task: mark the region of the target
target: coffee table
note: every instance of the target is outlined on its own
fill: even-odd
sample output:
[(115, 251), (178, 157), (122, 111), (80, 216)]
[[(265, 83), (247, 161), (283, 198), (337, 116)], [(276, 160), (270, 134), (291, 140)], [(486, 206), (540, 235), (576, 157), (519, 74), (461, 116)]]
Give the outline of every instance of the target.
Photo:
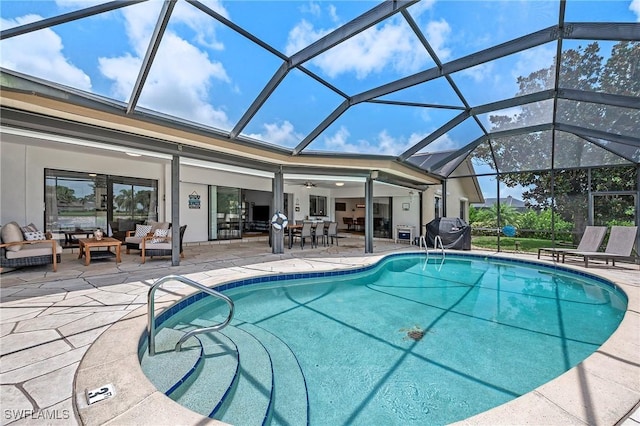
[[(117, 239), (109, 237), (103, 237), (100, 241), (94, 238), (78, 239), (79, 245), (79, 252), (78, 259), (81, 259), (84, 254), (85, 260), (85, 266), (89, 266), (92, 256), (94, 259), (98, 258), (115, 257), (117, 263), (121, 263), (121, 257), (120, 255), (122, 242)], [(91, 251), (92, 248), (100, 248), (105, 246), (108, 250)], [(111, 247), (115, 247), (115, 253), (111, 251)]]

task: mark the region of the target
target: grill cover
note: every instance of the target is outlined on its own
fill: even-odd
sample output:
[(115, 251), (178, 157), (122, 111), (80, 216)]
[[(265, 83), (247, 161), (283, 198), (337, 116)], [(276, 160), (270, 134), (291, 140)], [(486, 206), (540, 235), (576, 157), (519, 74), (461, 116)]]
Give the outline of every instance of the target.
[(465, 221), (460, 218), (437, 218), (425, 225), (426, 227), (426, 240), (429, 248), (434, 247), (434, 239), (439, 234), (445, 249), (471, 250), (471, 228)]

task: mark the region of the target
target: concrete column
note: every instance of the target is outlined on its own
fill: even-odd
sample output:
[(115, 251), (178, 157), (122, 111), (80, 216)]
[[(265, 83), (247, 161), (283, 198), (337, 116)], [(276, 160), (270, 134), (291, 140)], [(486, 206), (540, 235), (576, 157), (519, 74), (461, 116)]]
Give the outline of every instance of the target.
[[(284, 205), (284, 180), (282, 171), (281, 169), (275, 173), (272, 183), (273, 203), (273, 213), (283, 213)], [(272, 254), (280, 254), (284, 253), (284, 236), (287, 229), (277, 230), (272, 227), (270, 228)]]
[(180, 155), (173, 155), (171, 166), (171, 211), (172, 233), (171, 231), (172, 239), (172, 266), (180, 266), (180, 234), (179, 236), (180, 227)]
[(373, 181), (372, 177), (367, 177), (365, 184), (365, 253), (373, 253)]

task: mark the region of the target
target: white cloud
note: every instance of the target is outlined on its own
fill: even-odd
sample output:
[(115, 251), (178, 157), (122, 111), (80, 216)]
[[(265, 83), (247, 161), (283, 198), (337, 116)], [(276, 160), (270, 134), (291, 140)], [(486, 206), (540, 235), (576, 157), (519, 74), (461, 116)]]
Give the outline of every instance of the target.
[(267, 123), (263, 124), (264, 129), (263, 133), (250, 134), (249, 137), (281, 146), (292, 147), (296, 146), (303, 138), (303, 135), (295, 132), (293, 124), (286, 120), (280, 124), (274, 123)]
[(286, 47), (285, 48), (285, 53), (290, 56), (306, 47), (330, 32), (333, 29), (321, 30), (316, 30), (311, 23), (304, 19), (294, 27), (289, 33)]
[(426, 34), (427, 40), (433, 49), (434, 49), (441, 61), (445, 61), (449, 59), (451, 55), (451, 50), (445, 46), (446, 42), (447, 42), (451, 32), (451, 27), (443, 18), (439, 21), (430, 21), (426, 27)]
[(335, 6), (331, 4), (328, 7), (328, 11), (332, 21), (336, 23), (340, 21), (340, 19), (337, 13), (337, 10)]
[(319, 3), (312, 1), (309, 2), (304, 4), (299, 8), (302, 13), (306, 13), (317, 17), (321, 16), (321, 7)]
[[(92, 86), (90, 77), (82, 70), (69, 61), (64, 54), (64, 46), (60, 37), (52, 30), (48, 28), (7, 39), (2, 41), (2, 54), (0, 58), (0, 63), (3, 67), (66, 85), (89, 91)], [(1, 28), (5, 29), (41, 20), (42, 16), (34, 15), (27, 15), (13, 20), (0, 19)]]
[[(334, 78), (342, 74), (354, 73), (358, 79), (363, 79), (373, 73), (380, 73), (386, 68), (391, 68), (402, 74), (416, 72), (426, 64), (430, 62), (427, 52), (403, 20), (392, 20), (371, 28), (349, 39), (325, 52), (312, 60), (313, 64), (321, 68), (329, 77)], [(330, 32), (335, 28), (323, 29), (315, 28), (313, 24), (306, 20), (301, 20), (289, 33), (285, 54), (291, 55), (299, 51)], [(445, 20), (426, 25), (434, 47), (445, 59), (450, 55), (450, 51), (445, 46), (446, 39), (451, 30)]]
[(459, 148), (459, 144), (456, 143), (448, 134), (444, 134), (421, 150), (420, 152), (433, 152), (448, 151)]
[(636, 19), (639, 23), (640, 21), (640, 0), (632, 0), (629, 6), (629, 10), (636, 14)]
[(350, 142), (348, 137), (352, 136), (345, 126), (341, 126), (332, 136), (328, 136), (324, 138), (324, 143), (326, 148), (331, 151), (353, 153), (391, 155), (397, 155), (412, 146), (424, 137), (423, 135), (412, 134), (408, 139), (402, 138), (393, 138), (385, 129), (378, 133), (375, 140), (371, 142), (367, 140), (361, 139), (355, 142)]
[(525, 77), (536, 71), (548, 68), (553, 65), (553, 59), (556, 53), (555, 48), (547, 46), (541, 46), (539, 47), (526, 50), (516, 55), (518, 59), (515, 65), (511, 70), (511, 74), (514, 84), (517, 84), (517, 78), (521, 76)]
[[(195, 41), (199, 44), (215, 50), (224, 50), (224, 44), (218, 41), (216, 35), (216, 30), (218, 27), (218, 22), (211, 17), (185, 2), (177, 2), (171, 17), (172, 23), (181, 23), (188, 26), (194, 30), (196, 34)], [(228, 13), (224, 8), (219, 0), (208, 0), (203, 2), (206, 6), (220, 14), (225, 18), (229, 18)]]
[(410, 11), (412, 16), (416, 19), (420, 17), (426, 11), (431, 9), (436, 2), (436, 0), (422, 0), (410, 6), (408, 10)]
[[(210, 60), (207, 54), (188, 41), (168, 29), (163, 37), (161, 46), (157, 53), (141, 94), (140, 105), (149, 108), (214, 127), (228, 129), (232, 126), (224, 109), (212, 106), (208, 101), (209, 91), (215, 81), (231, 85), (231, 80), (220, 62)], [(114, 81), (113, 88), (114, 95), (121, 99), (128, 99), (138, 76), (139, 68), (148, 46), (149, 38), (157, 19), (157, 4), (151, 1), (147, 7), (131, 8), (123, 12), (127, 35), (135, 53), (109, 58), (99, 58), (100, 71), (107, 77)], [(191, 27), (198, 35), (199, 41), (212, 35), (201, 31), (204, 22), (196, 19)], [(178, 20), (190, 26), (190, 12), (180, 12), (176, 10)]]
[(494, 63), (485, 63), (460, 71), (460, 75), (465, 76), (471, 78), (474, 82), (479, 83), (484, 81), (490, 79), (493, 74), (494, 70)]

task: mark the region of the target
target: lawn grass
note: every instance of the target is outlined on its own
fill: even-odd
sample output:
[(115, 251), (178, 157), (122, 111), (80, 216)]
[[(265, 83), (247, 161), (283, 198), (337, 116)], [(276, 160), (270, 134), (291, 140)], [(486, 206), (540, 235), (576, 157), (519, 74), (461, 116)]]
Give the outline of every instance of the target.
[[(500, 244), (501, 250), (512, 251), (516, 251), (516, 247), (515, 243), (519, 242), (519, 247), (518, 251), (523, 252), (530, 252), (537, 253), (538, 248), (551, 247), (555, 247), (551, 240), (547, 239), (526, 238), (516, 237), (500, 237)], [(472, 236), (472, 245), (476, 247), (481, 248), (497, 250), (497, 236)], [(554, 245), (558, 247), (558, 242)]]

